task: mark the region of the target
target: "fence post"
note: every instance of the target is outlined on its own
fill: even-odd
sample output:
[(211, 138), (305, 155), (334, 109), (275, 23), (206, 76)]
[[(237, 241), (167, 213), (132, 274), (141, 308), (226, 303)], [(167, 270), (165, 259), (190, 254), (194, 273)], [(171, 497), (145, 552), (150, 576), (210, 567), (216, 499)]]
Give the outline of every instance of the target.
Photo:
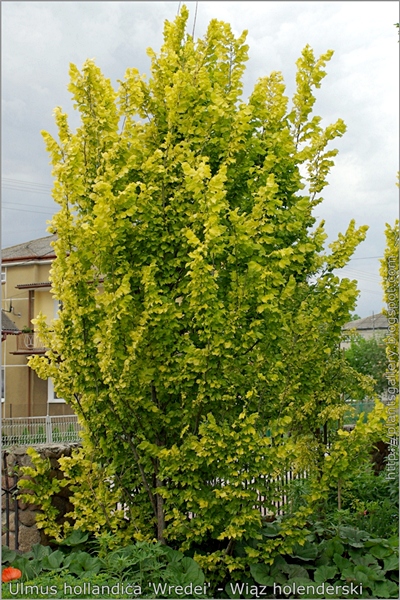
[(46, 417), (46, 443), (51, 443), (53, 442), (52, 433), (52, 425), (51, 418), (48, 414)]

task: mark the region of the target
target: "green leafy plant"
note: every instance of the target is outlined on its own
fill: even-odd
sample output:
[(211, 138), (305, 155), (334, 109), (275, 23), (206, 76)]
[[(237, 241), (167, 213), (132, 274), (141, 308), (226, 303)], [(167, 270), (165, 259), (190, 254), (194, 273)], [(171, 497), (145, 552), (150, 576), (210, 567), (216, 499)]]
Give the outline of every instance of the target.
[[(284, 598), (289, 597), (326, 598), (327, 585), (332, 587), (328, 597), (337, 598), (349, 597), (370, 598), (398, 598), (398, 577), (399, 561), (397, 536), (388, 539), (374, 538), (365, 531), (352, 527), (342, 527), (329, 531), (317, 525), (309, 532), (308, 539), (304, 545), (293, 548), (292, 552), (274, 559), (273, 564), (259, 563), (250, 565), (250, 572), (252, 579), (248, 585), (265, 586), (264, 593), (270, 593), (266, 597)], [(229, 598), (243, 598), (247, 596), (239, 591), (245, 589), (244, 585), (230, 581), (224, 586)], [(289, 594), (289, 589), (298, 591), (299, 596)], [(351, 594), (351, 584), (356, 591)], [(280, 534), (277, 526), (275, 536)]]
[(21, 582), (27, 582), (37, 577), (43, 572), (59, 573), (68, 571), (72, 574), (79, 575), (86, 573), (97, 574), (102, 566), (101, 561), (97, 558), (86, 552), (81, 550), (77, 550), (73, 552), (66, 552), (59, 549), (54, 550), (48, 546), (44, 546), (36, 543), (29, 552), (22, 554), (8, 551), (3, 547), (2, 565), (11, 565), (21, 570), (22, 574)]
[[(52, 596), (56, 598), (92, 597), (89, 587), (84, 588), (85, 582), (93, 586), (107, 586), (101, 597), (114, 597), (109, 588), (119, 585), (119, 598), (132, 597), (125, 594), (123, 585), (131, 584), (139, 590), (141, 598), (175, 598), (175, 589), (196, 589), (195, 597), (240, 598), (255, 596), (262, 590), (263, 596), (280, 598), (293, 597), (288, 590), (303, 589), (300, 598), (325, 598), (326, 585), (333, 588), (328, 597), (390, 598), (398, 598), (398, 540), (396, 536), (387, 539), (371, 536), (368, 532), (349, 526), (326, 528), (320, 522), (308, 527), (306, 541), (292, 545), (291, 550), (268, 561), (246, 561), (245, 572), (239, 573), (235, 570), (217, 579), (211, 587), (205, 584), (205, 576), (197, 562), (180, 552), (159, 543), (144, 542), (115, 549), (101, 558), (101, 543), (91, 549), (91, 553), (76, 548), (88, 543), (84, 532), (74, 532), (64, 545), (64, 550), (35, 545), (31, 551), (22, 555), (3, 548), (3, 567), (12, 564), (23, 572), (22, 584), (30, 586), (32, 598), (46, 597), (46, 587), (53, 586)], [(280, 520), (265, 524), (256, 539), (248, 542), (253, 548), (262, 547), (265, 540), (278, 540), (285, 530), (285, 524)], [(17, 589), (15, 582), (13, 588), (3, 583), (3, 598), (24, 598), (23, 588)], [(239, 559), (246, 556), (239, 544), (235, 550)], [(348, 588), (356, 589), (353, 595)]]
[(341, 490), (341, 510), (337, 510), (337, 494), (332, 491), (325, 506), (325, 524), (350, 525), (362, 529), (377, 537), (393, 536), (398, 534), (399, 520), (398, 473), (392, 472), (393, 477), (388, 478), (385, 469), (375, 476), (371, 463), (360, 465), (353, 477), (344, 481)]
[[(56, 599), (79, 598), (116, 598), (116, 595), (113, 591), (113, 586), (119, 584), (117, 580), (113, 581), (107, 574), (97, 574), (89, 573), (88, 575), (77, 578), (76, 575), (51, 571), (42, 573), (28, 582), (23, 587), (15, 585), (2, 585), (2, 599), (20, 598), (22, 600), (26, 600), (28, 594), (30, 600), (54, 598)], [(132, 594), (127, 594), (119, 592), (117, 598), (132, 598)], [(118, 590), (114, 587), (114, 592)]]
[(33, 333), (33, 329), (31, 327), (27, 326), (23, 326), (22, 331), (21, 329), (22, 333)]
[(49, 459), (44, 458), (33, 448), (28, 448), (27, 453), (31, 460), (32, 466), (28, 466), (21, 468), (22, 476), (17, 483), (20, 491), (19, 498), (29, 503), (33, 503), (37, 502), (41, 508), (41, 512), (36, 514), (36, 525), (40, 528), (44, 529), (45, 533), (58, 540), (60, 536), (61, 525), (58, 522), (59, 512), (53, 502), (54, 495), (67, 485), (66, 479), (60, 479), (53, 477)]
[[(101, 557), (92, 549), (92, 553), (77, 548), (88, 542), (87, 535), (75, 530), (60, 546), (62, 549), (52, 550), (49, 546), (35, 545), (30, 552), (20, 555), (5, 548), (3, 554), (3, 566), (11, 564), (22, 571), (23, 575), (19, 585), (3, 585), (3, 598), (24, 598), (28, 589), (30, 598), (39, 598), (51, 596), (55, 598), (84, 597), (96, 597), (94, 587), (105, 585), (106, 591), (100, 592), (102, 598), (115, 597), (116, 592), (120, 598), (132, 597), (132, 590), (142, 598), (174, 598), (176, 589), (194, 589), (196, 598), (205, 598), (207, 589), (204, 574), (199, 566), (192, 558), (159, 543), (139, 543), (115, 549)], [(131, 590), (130, 596), (124, 592), (128, 585)], [(85, 587), (84, 583), (91, 584)]]

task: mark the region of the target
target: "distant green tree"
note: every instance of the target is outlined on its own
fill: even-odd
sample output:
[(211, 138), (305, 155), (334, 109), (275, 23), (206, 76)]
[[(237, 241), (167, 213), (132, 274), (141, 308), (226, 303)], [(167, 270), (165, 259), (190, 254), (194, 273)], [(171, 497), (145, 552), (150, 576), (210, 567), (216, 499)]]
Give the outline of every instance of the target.
[[(384, 342), (374, 338), (367, 340), (359, 336), (352, 339), (350, 347), (344, 354), (350, 366), (360, 373), (371, 377), (375, 380), (374, 391), (379, 394), (383, 393), (387, 386), (387, 382), (385, 377), (385, 373), (387, 369), (387, 360), (385, 346)], [(363, 395), (364, 393), (361, 389), (358, 394)]]

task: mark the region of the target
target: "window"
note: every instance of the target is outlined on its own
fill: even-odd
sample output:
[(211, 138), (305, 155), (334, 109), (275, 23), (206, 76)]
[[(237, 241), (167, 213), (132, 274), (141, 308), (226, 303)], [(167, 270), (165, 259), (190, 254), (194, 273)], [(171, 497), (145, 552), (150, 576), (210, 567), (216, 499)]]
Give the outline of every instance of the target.
[(4, 283), (6, 282), (6, 271), (3, 271), (2, 269), (1, 274), (1, 282)]
[(55, 299), (54, 301), (53, 310), (54, 318), (57, 319), (59, 315), (59, 311), (62, 310), (62, 302), (59, 300)]
[(1, 371), (0, 375), (1, 381), (1, 403), (4, 403), (5, 401), (5, 368), (3, 367), (1, 367)]
[(65, 403), (65, 401), (63, 398), (59, 398), (56, 393), (54, 389), (54, 386), (53, 381), (50, 377), (48, 380), (48, 402), (49, 404), (60, 403)]

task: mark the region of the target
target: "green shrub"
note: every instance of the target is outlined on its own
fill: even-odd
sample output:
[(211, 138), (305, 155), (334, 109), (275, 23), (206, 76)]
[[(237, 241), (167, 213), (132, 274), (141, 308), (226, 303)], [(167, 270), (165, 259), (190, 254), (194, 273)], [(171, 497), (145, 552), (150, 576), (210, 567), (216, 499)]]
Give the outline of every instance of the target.
[(137, 543), (105, 553), (103, 547), (91, 553), (82, 548), (91, 549), (87, 534), (76, 531), (55, 550), (37, 543), (30, 552), (21, 554), (4, 547), (3, 558), (3, 566), (12, 566), (21, 570), (22, 579), (2, 585), (3, 598), (32, 598), (128, 598), (136, 596), (143, 598), (171, 598), (176, 597), (175, 589), (187, 589), (189, 596), (194, 591), (196, 598), (207, 598), (204, 573), (192, 558), (159, 543)]
[[(388, 537), (397, 535), (399, 526), (398, 472), (393, 474), (392, 479), (387, 477), (386, 471), (381, 471), (377, 476), (374, 473), (372, 464), (363, 462), (353, 478), (341, 482), (341, 509), (338, 511), (338, 488), (331, 489), (322, 511), (314, 518), (325, 523), (325, 527), (344, 525), (360, 528), (377, 537)], [(310, 492), (310, 482), (306, 479), (292, 481), (288, 496), (288, 509), (293, 514), (307, 504), (307, 497)]]
[[(284, 523), (279, 520), (263, 525), (258, 539), (248, 540), (247, 549), (243, 541), (235, 547), (235, 556), (247, 565), (243, 572), (233, 571), (230, 576), (215, 581), (214, 590), (205, 583), (204, 573), (193, 559), (169, 547), (156, 543), (137, 543), (107, 552), (105, 540), (97, 540), (95, 549), (85, 533), (76, 531), (56, 550), (40, 545), (34, 546), (31, 552), (20, 554), (7, 548), (3, 548), (3, 566), (12, 565), (23, 572), (22, 579), (2, 585), (3, 598), (27, 598), (49, 598), (166, 598), (183, 597), (184, 589), (189, 590), (184, 597), (243, 598), (258, 596), (268, 598), (398, 598), (398, 537), (386, 539), (374, 537), (367, 532), (354, 527), (340, 526), (326, 528), (326, 523), (316, 522), (309, 530), (304, 545), (296, 544), (285, 555), (277, 556), (270, 562), (249, 562), (248, 549), (260, 547), (265, 540), (278, 540), (284, 533)], [(327, 586), (335, 590), (326, 596)]]
[(352, 526), (360, 528), (377, 537), (390, 537), (398, 534), (399, 521), (398, 476), (388, 479), (385, 471), (380, 472), (378, 476), (374, 474), (372, 466), (366, 466), (351, 480), (344, 482), (341, 492), (341, 499), (342, 503), (341, 510), (337, 510), (337, 496), (331, 494), (326, 507), (326, 521), (332, 523)]
[[(41, 574), (22, 586), (20, 583), (14, 581), (10, 584), (2, 584), (2, 598), (7, 599), (15, 598), (26, 599), (29, 593), (29, 599), (50, 598), (60, 599), (65, 598), (116, 598), (115, 595), (106, 594), (106, 589), (118, 584), (118, 581), (111, 581), (107, 574), (90, 575), (83, 576), (78, 579), (75, 575), (66, 573), (50, 572)], [(129, 598), (133, 595), (119, 593), (117, 598)], [(97, 591), (97, 585), (102, 591), (101, 595), (90, 593), (90, 591)]]
[[(264, 598), (398, 598), (398, 538), (394, 537), (387, 539), (375, 538), (366, 532), (353, 527), (340, 527), (327, 530), (323, 523), (317, 522), (310, 533), (305, 544), (294, 546), (291, 553), (283, 556), (276, 556), (272, 564), (260, 562), (249, 566), (249, 577), (240, 581), (229, 580), (225, 585), (225, 594), (216, 597), (244, 598), (263, 593)], [(279, 538), (280, 533), (280, 525), (278, 521), (266, 526), (262, 532), (263, 536)], [(331, 586), (333, 592), (327, 590), (327, 586)]]

